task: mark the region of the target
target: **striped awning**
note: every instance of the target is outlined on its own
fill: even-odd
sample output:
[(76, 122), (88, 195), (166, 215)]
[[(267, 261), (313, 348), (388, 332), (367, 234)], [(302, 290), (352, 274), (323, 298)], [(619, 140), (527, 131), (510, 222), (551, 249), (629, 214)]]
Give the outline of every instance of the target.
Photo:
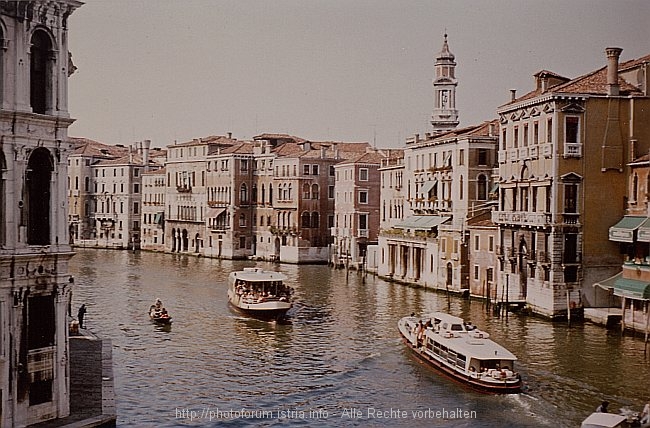
[(631, 243), (634, 242), (635, 232), (648, 218), (646, 217), (628, 216), (624, 216), (617, 224), (609, 228), (609, 239), (610, 241)]
[(409, 217), (404, 219), (402, 223), (397, 224), (393, 227), (401, 229), (422, 230), (431, 230), (441, 224), (450, 219), (452, 217), (448, 216), (423, 215), (419, 216), (415, 216)]
[(421, 193), (425, 195), (425, 197), (428, 197), (429, 192), (431, 191), (436, 184), (438, 180), (431, 180), (433, 181), (428, 181), (423, 183), (419, 193)]

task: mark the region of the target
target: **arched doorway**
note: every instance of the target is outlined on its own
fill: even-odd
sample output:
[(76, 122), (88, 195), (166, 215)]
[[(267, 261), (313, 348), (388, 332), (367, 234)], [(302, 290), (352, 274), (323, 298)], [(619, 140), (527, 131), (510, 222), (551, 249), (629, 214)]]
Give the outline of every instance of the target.
[(450, 262), (448, 262), (446, 268), (446, 287), (449, 288), (452, 286), (453, 282), (453, 264)]
[(519, 244), (519, 255), (518, 260), (519, 266), (520, 288), (520, 298), (525, 299), (527, 295), (527, 264), (528, 256), (527, 245), (526, 240), (522, 237)]
[(174, 227), (171, 231), (171, 252), (175, 252), (176, 250), (176, 230)]
[(182, 250), (184, 251), (188, 251), (189, 247), (189, 240), (188, 231), (185, 229), (183, 229), (182, 232)]
[(200, 235), (197, 233), (195, 236), (195, 253), (199, 253), (200, 249)]

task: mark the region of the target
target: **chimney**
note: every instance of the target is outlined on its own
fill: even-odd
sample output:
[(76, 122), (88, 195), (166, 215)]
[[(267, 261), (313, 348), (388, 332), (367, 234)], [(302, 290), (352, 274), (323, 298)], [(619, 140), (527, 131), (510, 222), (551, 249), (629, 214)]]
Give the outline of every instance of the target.
[(511, 97), (510, 101), (513, 102), (516, 100), (516, 89), (510, 89)]
[(142, 146), (142, 155), (143, 159), (144, 169), (145, 172), (149, 171), (149, 154), (151, 142), (152, 141), (147, 139), (143, 141)]
[(491, 122), (489, 123), (488, 132), (488, 136), (490, 136), (491, 137), (496, 135), (495, 132), (495, 123)]
[(227, 135), (228, 139), (232, 139), (232, 132), (228, 132)]
[(608, 95), (613, 96), (619, 96), (618, 71), (619, 58), (623, 49), (615, 47), (608, 47), (605, 52), (606, 52), (608, 60), (607, 69), (607, 79)]

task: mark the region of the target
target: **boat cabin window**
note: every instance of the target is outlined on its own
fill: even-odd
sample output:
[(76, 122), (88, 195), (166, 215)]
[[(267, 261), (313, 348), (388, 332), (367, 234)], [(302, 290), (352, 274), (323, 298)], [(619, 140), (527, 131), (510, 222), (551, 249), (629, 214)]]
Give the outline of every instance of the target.
[(463, 325), (461, 324), (452, 324), (451, 329), (453, 331), (464, 331)]

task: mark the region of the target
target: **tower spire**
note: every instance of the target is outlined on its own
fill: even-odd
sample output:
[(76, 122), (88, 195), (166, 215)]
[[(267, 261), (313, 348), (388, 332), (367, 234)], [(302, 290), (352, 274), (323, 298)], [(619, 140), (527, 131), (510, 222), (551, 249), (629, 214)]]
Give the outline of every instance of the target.
[(444, 133), (457, 127), (459, 123), (458, 116), (458, 111), (456, 108), (456, 91), (457, 81), (455, 77), (455, 66), (456, 68), (455, 56), (450, 52), (447, 40), (448, 36), (445, 30), (443, 45), (434, 65), (435, 76), (433, 81), (434, 93), (434, 108), (431, 122), (434, 133)]

